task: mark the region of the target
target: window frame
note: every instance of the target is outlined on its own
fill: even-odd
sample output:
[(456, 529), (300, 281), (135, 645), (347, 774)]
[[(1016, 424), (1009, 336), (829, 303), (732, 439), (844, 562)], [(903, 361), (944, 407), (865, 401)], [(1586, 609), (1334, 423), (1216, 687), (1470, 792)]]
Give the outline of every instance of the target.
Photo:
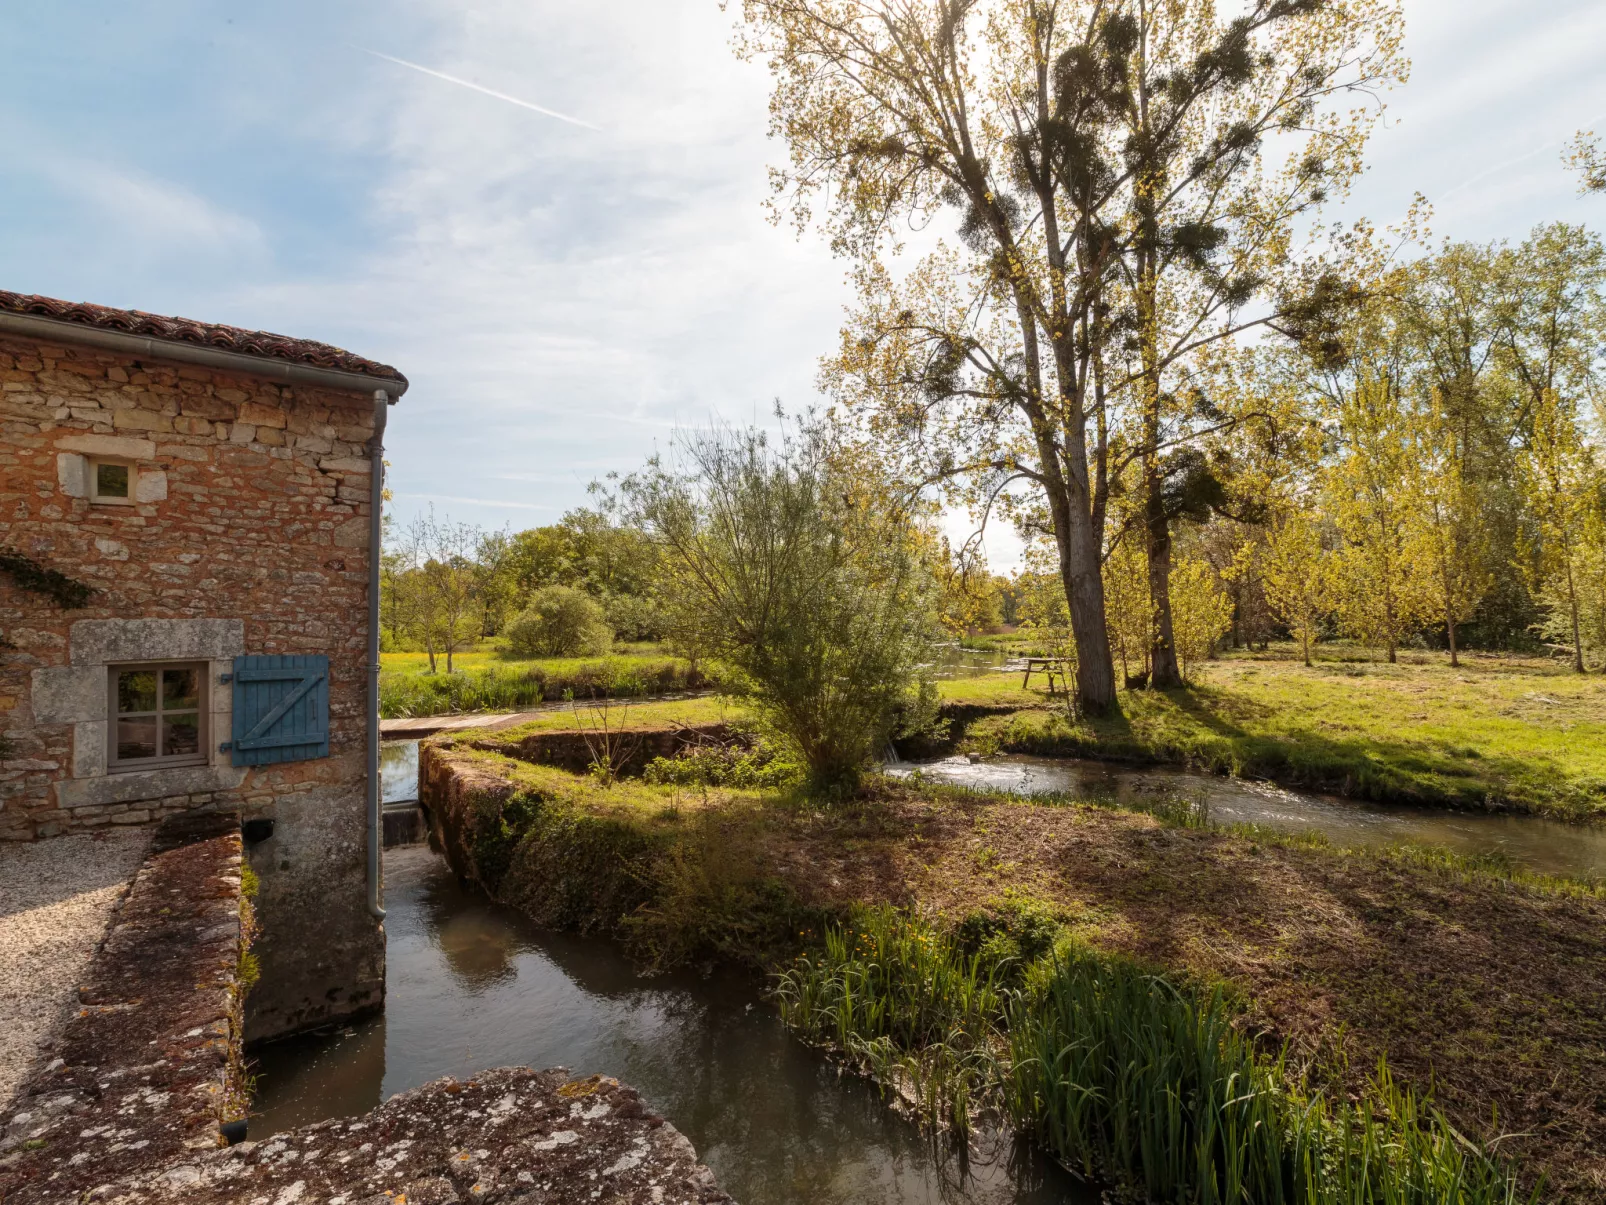
[[(209, 661), (156, 661), (152, 662), (126, 662), (107, 665), (107, 712), (106, 773), (111, 774), (201, 766), (211, 764), (210, 735), (210, 698), (212, 665)], [(197, 703), (195, 708), (173, 708), (175, 714), (196, 714), (197, 748), (194, 753), (164, 754), (160, 751), (164, 726), (161, 718), (168, 712), (163, 706), (163, 694), (160, 672), (167, 670), (193, 670), (197, 676)], [(118, 721), (129, 716), (152, 716), (156, 721), (156, 755), (146, 758), (120, 758), (118, 754)], [(153, 671), (158, 673), (154, 711), (122, 713), (118, 710), (118, 675), (122, 673)]]
[[(89, 500), (92, 504), (101, 505), (132, 506), (136, 504), (136, 492), (138, 472), (135, 462), (117, 457), (88, 457), (88, 476)], [(102, 495), (99, 490), (99, 469), (102, 465), (120, 467), (127, 469), (128, 490), (125, 497)]]

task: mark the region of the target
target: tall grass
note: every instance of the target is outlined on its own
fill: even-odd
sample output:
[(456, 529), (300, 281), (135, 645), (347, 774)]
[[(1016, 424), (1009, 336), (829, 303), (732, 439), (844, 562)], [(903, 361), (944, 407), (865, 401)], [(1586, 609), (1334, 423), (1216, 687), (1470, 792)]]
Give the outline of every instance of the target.
[(380, 715), (389, 718), (518, 710), (543, 703), (561, 701), (570, 690), (576, 698), (611, 697), (640, 697), (696, 689), (710, 684), (704, 672), (677, 658), (610, 657), (555, 666), (492, 667), (452, 674), (382, 673), (380, 680)]
[(854, 926), (827, 928), (822, 951), (804, 955), (779, 978), (775, 991), (783, 1021), (815, 1040), (828, 1043), (920, 1107), (921, 1111), (961, 1130), (968, 1126), (971, 1101), (993, 1081), (995, 1060), (990, 1045), (1006, 1001), (1001, 976), (1007, 964), (955, 951), (945, 936), (926, 920), (879, 909), (864, 912)]
[(1523, 1199), (1509, 1171), (1455, 1131), (1442, 1115), (1394, 1081), (1382, 1063), (1361, 1103), (1333, 1102), (1290, 1068), (1285, 1057), (1262, 1054), (1232, 1024), (1237, 1011), (1220, 991), (1183, 988), (1127, 959), (1066, 942), (1027, 963), (1020, 941), (1012, 951), (992, 939), (981, 948), (926, 921), (884, 909), (861, 913), (851, 926), (826, 931), (823, 949), (800, 959), (778, 978), (776, 993), (784, 1020), (809, 1037), (830, 1043), (937, 1120), (964, 1130), (979, 1106), (995, 1109), (1069, 1167), (1152, 1200), (1219, 1205), (1293, 1203), (1316, 1205), (1511, 1205)]

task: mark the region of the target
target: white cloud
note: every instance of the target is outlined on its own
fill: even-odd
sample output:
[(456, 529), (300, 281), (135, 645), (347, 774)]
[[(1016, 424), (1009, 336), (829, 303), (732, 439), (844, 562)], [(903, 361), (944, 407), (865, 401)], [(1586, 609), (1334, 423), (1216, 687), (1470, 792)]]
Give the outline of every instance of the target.
[(91, 207), (116, 237), (168, 253), (177, 248), (243, 255), (260, 254), (264, 248), (263, 231), (254, 220), (231, 211), (176, 182), (155, 177), (137, 169), (83, 157), (50, 154), (34, 160), (35, 171), (62, 191)]

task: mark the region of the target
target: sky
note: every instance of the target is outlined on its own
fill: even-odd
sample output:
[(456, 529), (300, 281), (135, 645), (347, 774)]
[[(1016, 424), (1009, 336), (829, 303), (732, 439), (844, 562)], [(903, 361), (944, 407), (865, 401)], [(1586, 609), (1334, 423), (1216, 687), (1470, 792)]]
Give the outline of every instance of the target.
[[(768, 73), (730, 52), (735, 15), (712, 0), (368, 0), (232, 3), (227, 0), (79, 0), (72, 4), (5, 5), (0, 25), (0, 287), (319, 339), (398, 366), (412, 381), (386, 433), (395, 514), (404, 521), (418, 510), (514, 531), (558, 520), (605, 473), (635, 469), (680, 427), (723, 421), (767, 423), (776, 399), (795, 411), (817, 402), (818, 359), (833, 348), (848, 297), (845, 268), (817, 236), (767, 222), (767, 165), (782, 163), (785, 147), (767, 137)], [(1416, 191), (1433, 201), (1435, 237), (1515, 240), (1541, 221), (1568, 220), (1606, 229), (1606, 198), (1581, 198), (1560, 161), (1562, 143), (1581, 127), (1606, 131), (1606, 5), (1596, 0), (1405, 0), (1412, 81), (1390, 97), (1386, 124), (1372, 139), (1366, 174), (1331, 220), (1399, 221)], [(995, 528), (987, 544), (995, 570), (1010, 569), (1019, 543)], [(968, 532), (966, 517), (951, 515), (950, 532)]]

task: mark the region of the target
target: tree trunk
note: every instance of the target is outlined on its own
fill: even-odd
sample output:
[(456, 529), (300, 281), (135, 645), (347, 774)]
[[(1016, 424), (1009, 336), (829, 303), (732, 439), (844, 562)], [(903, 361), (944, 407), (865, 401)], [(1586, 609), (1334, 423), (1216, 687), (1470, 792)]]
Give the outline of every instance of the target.
[(1459, 667), (1458, 652), (1456, 638), (1456, 625), (1452, 614), (1447, 612), (1447, 628), (1451, 667)]
[(1101, 715), (1114, 707), (1116, 691), (1113, 661), (1106, 624), (1106, 613), (1098, 544), (1091, 527), (1090, 515), (1074, 503), (1066, 509), (1065, 534), (1061, 540), (1061, 570), (1077, 652), (1077, 682), (1080, 705), (1084, 712)]

